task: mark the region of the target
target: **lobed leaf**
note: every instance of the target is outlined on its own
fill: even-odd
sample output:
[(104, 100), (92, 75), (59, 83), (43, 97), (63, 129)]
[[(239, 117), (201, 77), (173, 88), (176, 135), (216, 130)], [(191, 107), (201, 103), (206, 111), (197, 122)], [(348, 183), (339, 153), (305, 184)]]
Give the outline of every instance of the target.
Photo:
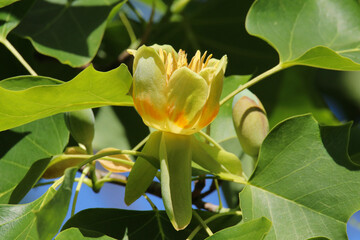
[(52, 185), (43, 196), (33, 202), (25, 204), (16, 205), (0, 204), (0, 230), (0, 239), (21, 239), (25, 240), (36, 239), (42, 240), (43, 239), (52, 239), (58, 231), (67, 212), (70, 200), (72, 187), (77, 168), (67, 169), (63, 183), (57, 191)]
[(360, 209), (360, 168), (351, 162), (347, 153), (348, 136), (350, 124), (334, 127), (320, 126), (310, 115), (306, 115), (286, 120), (274, 128), (265, 140), (261, 148), (257, 167), (249, 182), (240, 195), (240, 203), (245, 222), (263, 216), (271, 220), (273, 225), (266, 239), (304, 239), (322, 236), (331, 239), (347, 239), (346, 230), (346, 224), (351, 215)]
[(116, 0), (87, 0), (69, 1), (57, 0), (49, 1), (37, 0), (16, 29), (15, 32), (25, 38), (29, 39), (36, 50), (42, 54), (55, 57), (62, 63), (68, 64), (73, 67), (79, 67), (88, 63), (93, 59), (99, 48), (106, 26), (107, 22), (119, 9), (126, 1)]
[[(53, 86), (39, 86), (33, 87), (23, 90), (10, 90), (0, 86), (0, 97), (2, 101), (0, 103), (0, 131), (15, 127), (38, 119), (53, 115), (58, 113), (102, 106), (107, 105), (111, 105), (132, 106), (132, 97), (127, 95), (132, 81), (132, 78), (125, 65), (122, 65), (117, 68), (108, 72), (98, 72), (91, 65), (84, 70), (71, 81)], [(25, 76), (24, 78), (36, 79), (40, 77)]]
[(283, 66), (302, 65), (331, 69), (342, 70), (360, 70), (360, 2), (351, 0), (327, 0), (319, 1), (307, 0), (301, 1), (285, 0), (277, 0), (271, 1), (259, 0), (254, 3), (249, 11), (246, 21), (246, 28), (249, 33), (265, 40), (278, 51), (280, 58), (280, 62)]
[(208, 240), (224, 240), (222, 239), (231, 240), (249, 240), (247, 239), (256, 240), (260, 240), (264, 239), (264, 238), (269, 231), (271, 227), (271, 223), (267, 218), (263, 217), (256, 219), (247, 222), (243, 222), (234, 226), (227, 228), (224, 229), (205, 239)]

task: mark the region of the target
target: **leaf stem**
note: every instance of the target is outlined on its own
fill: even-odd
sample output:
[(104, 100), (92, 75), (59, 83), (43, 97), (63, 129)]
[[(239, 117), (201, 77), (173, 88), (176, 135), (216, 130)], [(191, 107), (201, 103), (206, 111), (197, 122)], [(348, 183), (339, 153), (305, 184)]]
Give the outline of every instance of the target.
[(144, 139), (135, 146), (135, 147), (131, 150), (136, 151), (142, 147), (148, 140), (150, 136), (150, 134), (148, 134)]
[(205, 230), (210, 237), (211, 235), (212, 237), (213, 233), (210, 228), (209, 228), (205, 222), (195, 210), (193, 210), (193, 214), (197, 219), (200, 223), (200, 224)]
[[(228, 212), (220, 213), (212, 216), (203, 221), (207, 224), (210, 222), (220, 217), (228, 215), (236, 215), (241, 216), (242, 214), (242, 212), (240, 211), (230, 211)], [(197, 233), (201, 228), (201, 226), (199, 225), (193, 230), (186, 240), (192, 240)]]
[(199, 134), (205, 138), (206, 140), (207, 141), (211, 143), (216, 147), (221, 150), (224, 150), (216, 141), (207, 134), (205, 132), (201, 131), (199, 131)]
[[(79, 164), (78, 163), (78, 168), (81, 168), (82, 166), (95, 160), (101, 158), (108, 156), (120, 154), (125, 154), (143, 157), (143, 158), (148, 159), (152, 159), (155, 161), (157, 161), (157, 159), (153, 159), (155, 158), (151, 156), (143, 153), (141, 152), (130, 150), (113, 150), (115, 151), (110, 151), (96, 154), (90, 157), (88, 156), (90, 155), (76, 155), (76, 156), (84, 158), (88, 158), (87, 159)], [(131, 166), (135, 165), (134, 164), (134, 162), (131, 162), (124, 160), (113, 158), (110, 160), (114, 162), (118, 162)]]
[(18, 60), (27, 70), (32, 76), (38, 76), (37, 74), (26, 61), (21, 55), (9, 41), (5, 38), (1, 40), (1, 41), (6, 48), (15, 56)]
[(258, 82), (271, 75), (277, 72), (286, 68), (281, 64), (279, 62), (279, 64), (263, 73), (259, 75), (243, 85), (238, 88), (232, 92), (220, 101), (220, 105), (222, 105), (233, 97), (237, 94), (243, 90), (252, 86)]
[(222, 203), (220, 191), (219, 186), (218, 179), (214, 179), (213, 181), (214, 181), (216, 188), (219, 201), (219, 207), (218, 209), (220, 212), (223, 207), (223, 204)]
[(90, 169), (90, 167), (86, 167), (83, 171), (78, 183), (76, 189), (74, 196), (72, 207), (71, 214), (72, 217), (74, 215), (77, 201), (78, 195), (80, 191), (81, 187), (85, 177), (88, 173)]
[(119, 15), (120, 18), (124, 25), (124, 26), (126, 29), (130, 38), (131, 44), (135, 43), (137, 40), (136, 36), (132, 27), (128, 19), (124, 13), (122, 12), (120, 12)]

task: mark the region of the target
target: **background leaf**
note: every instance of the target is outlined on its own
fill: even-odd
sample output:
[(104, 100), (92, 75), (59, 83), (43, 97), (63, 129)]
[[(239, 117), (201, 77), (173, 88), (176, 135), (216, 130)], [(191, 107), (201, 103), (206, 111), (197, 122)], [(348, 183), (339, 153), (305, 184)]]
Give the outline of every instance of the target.
[(132, 105), (132, 98), (127, 94), (131, 84), (132, 78), (125, 65), (122, 65), (117, 68), (108, 72), (98, 72), (91, 66), (87, 68), (74, 78), (72, 81), (54, 86), (40, 86), (31, 88), (21, 91), (12, 91), (0, 87), (0, 96), (3, 101), (0, 104), (0, 131), (24, 124), (28, 122), (62, 112), (71, 111), (107, 105), (118, 105), (127, 106)]
[[(18, 25), (25, 14), (30, 7), (34, 0), (23, 0), (20, 2), (18, 2), (4, 8), (0, 9), (0, 42), (6, 39), (7, 35)], [(5, 2), (2, 1), (0, 4), (0, 8), (10, 4), (16, 1), (9, 0), (5, 0)]]
[(248, 239), (255, 240), (260, 240), (264, 239), (264, 238), (269, 231), (271, 227), (271, 222), (266, 218), (262, 217), (262, 218), (255, 219), (247, 222), (238, 224), (232, 227), (227, 228), (220, 231), (216, 233), (210, 237), (206, 238), (208, 240), (225, 240), (223, 239), (230, 240), (250, 240)]
[(17, 1), (20, 1), (18, 0), (2, 0), (2, 2), (0, 4), (0, 8), (4, 7), (13, 3)]
[[(59, 229), (67, 211), (71, 195), (71, 191), (76, 171), (76, 167), (66, 171), (65, 178), (63, 183), (57, 192), (54, 187), (50, 187), (46, 193), (41, 197), (33, 202), (27, 204), (17, 205), (0, 204), (0, 229), (0, 239), (22, 239), (26, 240), (35, 239), (51, 239)], [(43, 219), (49, 221), (44, 224)], [(55, 215), (47, 215), (51, 212)], [(42, 226), (38, 227), (40, 223)], [(45, 236), (51, 236), (50, 238)]]
[(265, 140), (261, 148), (257, 167), (250, 181), (250, 185), (246, 186), (240, 196), (241, 207), (245, 221), (264, 216), (272, 220), (273, 226), (266, 239), (303, 239), (322, 236), (332, 239), (347, 239), (346, 232), (346, 224), (351, 215), (360, 208), (360, 204), (358, 200), (360, 196), (360, 169), (351, 162), (347, 154), (348, 137), (350, 125), (332, 127), (320, 126), (310, 115), (290, 119), (283, 122), (273, 129)]
[(226, 75), (241, 74), (252, 74), (255, 72), (261, 72), (275, 65), (277, 56), (274, 50), (264, 42), (248, 34), (245, 29), (244, 23), (247, 12), (254, 0), (231, 1), (211, 0), (207, 1), (190, 1), (185, 8), (180, 14), (170, 15), (165, 15), (163, 19), (158, 24), (154, 24), (152, 33), (149, 37), (148, 42), (148, 46), (154, 43), (163, 44), (170, 44), (176, 49), (185, 49), (189, 56), (193, 56), (198, 49), (203, 52), (206, 50), (216, 58), (220, 59), (226, 53), (229, 60), (226, 71)]
[(254, 3), (249, 11), (246, 21), (246, 27), (249, 33), (265, 40), (277, 50), (280, 57), (280, 63), (286, 66), (297, 65), (304, 65), (325, 68), (343, 70), (360, 70), (360, 47), (359, 43), (360, 35), (360, 5), (359, 1), (347, 0), (340, 1), (334, 0), (315, 1), (309, 0), (300, 1), (286, 0), (277, 0), (271, 1), (259, 0)]
[[(148, 239), (146, 240), (162, 239), (158, 224), (161, 223), (162, 230), (166, 239), (173, 240), (181, 240), (186, 239), (191, 232), (199, 223), (194, 217), (189, 225), (185, 230), (177, 231), (174, 229), (164, 210), (157, 213), (153, 211), (133, 211), (118, 209), (102, 209), (89, 209), (79, 212), (65, 223), (63, 230), (73, 227), (100, 232), (116, 239), (126, 239), (126, 237), (131, 240), (140, 239), (138, 240)], [(216, 219), (209, 224), (209, 227), (215, 232), (219, 230), (236, 224), (241, 220), (241, 216), (229, 215)], [(215, 214), (213, 213), (201, 211), (197, 211), (203, 219), (205, 219)], [(208, 236), (204, 230), (202, 230), (196, 235), (195, 239), (203, 239)]]
[(61, 62), (76, 67), (82, 66), (90, 62), (96, 54), (101, 42), (106, 26), (108, 20), (112, 15), (112, 9), (115, 12), (123, 5), (124, 1), (119, 4), (119, 0), (99, 0), (91, 1), (87, 0), (69, 1), (57, 0), (53, 1), (37, 0), (20, 24), (16, 29), (16, 33), (30, 40), (37, 51), (43, 54), (57, 58)]
[(100, 240), (114, 240), (114, 238), (109, 237), (101, 233), (96, 232), (88, 230), (86, 230), (75, 228), (69, 228), (64, 231), (60, 232), (56, 238), (54, 239), (59, 240), (67, 240), (71, 239), (82, 240), (89, 240), (93, 239)]
[[(303, 67), (296, 67), (294, 68), (285, 70), (277, 81), (281, 82), (278, 89), (275, 93), (271, 91), (266, 94), (273, 99), (273, 106), (269, 108), (268, 116), (270, 127), (274, 127), (275, 125), (289, 117), (302, 114), (311, 113), (319, 123), (332, 125), (340, 123), (339, 122), (327, 106), (319, 91), (314, 84), (318, 77), (316, 69), (310, 69)], [(263, 101), (264, 105), (269, 105), (268, 101)]]

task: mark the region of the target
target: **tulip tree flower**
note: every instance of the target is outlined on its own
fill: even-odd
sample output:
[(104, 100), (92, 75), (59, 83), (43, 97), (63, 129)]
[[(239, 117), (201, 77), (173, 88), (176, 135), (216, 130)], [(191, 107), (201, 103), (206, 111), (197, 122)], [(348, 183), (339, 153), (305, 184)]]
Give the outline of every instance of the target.
[(188, 64), (186, 52), (181, 50), (177, 53), (169, 46), (162, 47), (155, 45), (155, 47), (150, 47), (142, 46), (134, 53), (135, 57), (133, 67), (133, 96), (135, 108), (141, 116), (145, 124), (161, 131), (185, 135), (189, 135), (199, 131), (213, 121), (219, 110), (219, 102), (223, 83), (223, 79), (228, 57), (224, 56), (219, 60), (212, 58), (212, 55), (206, 56), (206, 51), (202, 56), (199, 50)]
[[(222, 150), (210, 150), (198, 143), (192, 135), (210, 124), (216, 116), (219, 110), (219, 102), (223, 84), (224, 73), (227, 65), (227, 57), (223, 56), (220, 60), (212, 58), (211, 54), (197, 52), (189, 62), (186, 53), (182, 50), (177, 52), (169, 45), (154, 45), (150, 47), (143, 46), (136, 50), (128, 50), (134, 56), (133, 71), (133, 84), (132, 91), (134, 106), (146, 125), (159, 130), (151, 134), (149, 139), (142, 151), (157, 158), (161, 162), (150, 162), (140, 157), (137, 160), (129, 176), (125, 192), (125, 204), (130, 204), (143, 194), (151, 183), (159, 167), (160, 172), (162, 197), (167, 214), (176, 230), (180, 230), (185, 228), (190, 222), (192, 215), (191, 188), (191, 160), (198, 159), (198, 164), (217, 172), (221, 165), (213, 159), (217, 156), (225, 156), (226, 165), (236, 164), (238, 176), (241, 171), (240, 162), (237, 157), (231, 154), (224, 154)], [(205, 161), (198, 155), (202, 154), (211, 160)]]

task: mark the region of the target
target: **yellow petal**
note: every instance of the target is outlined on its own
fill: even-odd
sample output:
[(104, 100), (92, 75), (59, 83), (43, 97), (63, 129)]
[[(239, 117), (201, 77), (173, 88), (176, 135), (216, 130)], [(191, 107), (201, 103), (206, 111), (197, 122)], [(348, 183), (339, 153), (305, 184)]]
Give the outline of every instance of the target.
[(168, 93), (168, 106), (167, 110), (169, 119), (169, 131), (181, 134), (191, 134), (195, 132), (191, 129), (198, 119), (205, 104), (208, 94), (208, 86), (204, 78), (184, 66), (174, 72), (169, 81), (167, 89)]
[(142, 46), (137, 52), (134, 60), (133, 89), (133, 96), (135, 108), (141, 116), (146, 124), (150, 126), (161, 130), (166, 118), (166, 97), (165, 93), (166, 87), (166, 75), (164, 65), (157, 52), (151, 47)]
[(219, 110), (219, 103), (223, 86), (224, 71), (226, 67), (227, 61), (227, 57), (226, 55), (216, 64), (216, 68), (206, 68), (199, 73), (210, 83), (210, 91), (208, 99), (203, 109), (202, 114), (198, 123), (197, 124), (197, 128), (201, 129), (211, 123), (215, 118)]

